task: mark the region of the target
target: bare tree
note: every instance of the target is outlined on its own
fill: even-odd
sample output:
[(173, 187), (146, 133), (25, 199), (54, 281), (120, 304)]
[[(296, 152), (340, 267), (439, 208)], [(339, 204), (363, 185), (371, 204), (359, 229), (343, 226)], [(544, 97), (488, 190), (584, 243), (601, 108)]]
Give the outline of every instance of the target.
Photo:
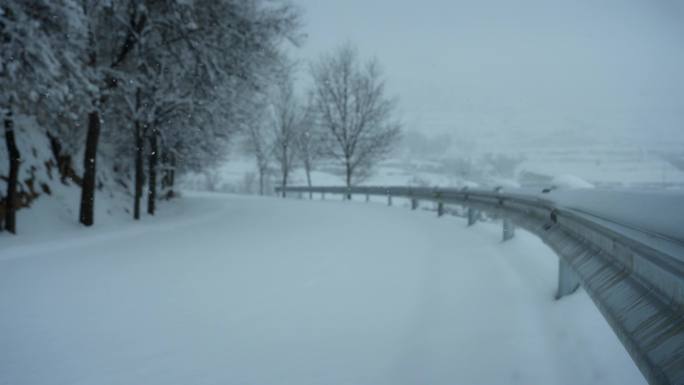
[(343, 166), (345, 173), (345, 182), (348, 187), (367, 178), (376, 164), (385, 157), (398, 141), (400, 133), (400, 124), (391, 118), (396, 103), (385, 95), (385, 85), (377, 62), (373, 59), (361, 65), (355, 48), (347, 44), (330, 54), (323, 57), (310, 68), (314, 80), (315, 100), (314, 106), (319, 122), (329, 134), (324, 142), (326, 153)]
[(253, 124), (249, 124), (246, 129), (246, 144), (245, 149), (254, 156), (257, 164), (257, 168), (259, 176), (259, 195), (264, 195), (265, 191), (265, 185), (266, 179), (269, 173), (270, 157), (272, 146), (263, 123), (261, 122), (254, 122)]
[(286, 193), (285, 189), (287, 185), (289, 176), (295, 167), (297, 154), (299, 148), (297, 143), (302, 129), (304, 128), (304, 124), (306, 113), (305, 108), (300, 105), (295, 94), (293, 82), (290, 73), (291, 69), (287, 69), (288, 73), (284, 75), (277, 85), (274, 95), (274, 100), (272, 104), (274, 117), (273, 122), (273, 155), (280, 169), (282, 192), (282, 196), (285, 197)]
[[(312, 181), (311, 174), (316, 164), (323, 155), (320, 129), (313, 119), (313, 98), (310, 97), (308, 104), (305, 107), (303, 114), (301, 127), (298, 132), (297, 141), (297, 154), (304, 168), (308, 187), (312, 187)], [(312, 193), (310, 190), (309, 197), (312, 198)]]

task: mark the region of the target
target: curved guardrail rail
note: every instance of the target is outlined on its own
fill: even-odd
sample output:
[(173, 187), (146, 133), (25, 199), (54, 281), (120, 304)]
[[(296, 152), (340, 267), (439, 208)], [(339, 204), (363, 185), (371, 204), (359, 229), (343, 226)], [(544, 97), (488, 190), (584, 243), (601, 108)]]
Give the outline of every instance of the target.
[(655, 385), (667, 385), (684, 384), (684, 242), (625, 223), (620, 223), (590, 212), (565, 207), (549, 198), (526, 192), (511, 192), (465, 189), (361, 186), (357, 187), (287, 187), (284, 192), (314, 194), (340, 194), (351, 199), (351, 195), (385, 196), (391, 206), (393, 197), (410, 199), (412, 209), (417, 209), (419, 200), (437, 203), (438, 216), (444, 214), (444, 205), (460, 205), (468, 209), (468, 225), (475, 224), (478, 211), (483, 211), (495, 217), (503, 219), (503, 240), (511, 239), (514, 234), (514, 226), (518, 226), (538, 236), (559, 255), (559, 275), (557, 299), (574, 292), (581, 284), (615, 332), (649, 383)]

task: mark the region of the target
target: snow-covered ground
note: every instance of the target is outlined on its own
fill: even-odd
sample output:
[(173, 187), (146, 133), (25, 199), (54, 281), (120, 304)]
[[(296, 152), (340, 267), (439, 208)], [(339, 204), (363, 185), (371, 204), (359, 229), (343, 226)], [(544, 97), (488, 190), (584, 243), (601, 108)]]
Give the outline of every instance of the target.
[(21, 234), (13, 241), (0, 243), (0, 385), (121, 384), (373, 384), (641, 384), (646, 383), (619, 342), (584, 291), (554, 302), (557, 259), (539, 240), (520, 230), (514, 240), (502, 244), (498, 224), (480, 223), (469, 229), (459, 217), (436, 218), (431, 212), (357, 202), (288, 200), (193, 193), (166, 205), (157, 217), (133, 224), (86, 229), (68, 229), (50, 237)]

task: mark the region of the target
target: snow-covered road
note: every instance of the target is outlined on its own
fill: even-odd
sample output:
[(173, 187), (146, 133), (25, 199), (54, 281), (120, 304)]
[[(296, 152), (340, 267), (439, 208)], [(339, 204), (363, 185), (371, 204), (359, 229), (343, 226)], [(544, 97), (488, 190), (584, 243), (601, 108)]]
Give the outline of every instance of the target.
[(119, 229), (110, 227), (61, 233), (53, 239), (42, 238), (29, 244), (3, 236), (0, 248), (0, 385), (213, 384), (372, 385), (431, 384), (642, 384), (646, 382), (584, 291), (555, 302), (557, 257), (537, 239), (521, 231), (512, 242), (500, 243), (500, 226), (482, 223), (467, 229), (463, 220), (451, 217), (437, 219), (433, 213), (374, 204), (249, 198), (220, 195), (192, 194), (163, 209), (160, 217)]

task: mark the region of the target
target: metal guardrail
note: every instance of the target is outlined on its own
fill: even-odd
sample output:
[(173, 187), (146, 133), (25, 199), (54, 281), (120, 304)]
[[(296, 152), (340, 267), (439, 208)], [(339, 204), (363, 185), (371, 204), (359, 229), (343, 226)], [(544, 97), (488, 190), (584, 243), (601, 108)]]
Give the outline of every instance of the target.
[(369, 186), (365, 187), (286, 187), (285, 192), (304, 194), (320, 193), (322, 198), (327, 194), (340, 194), (349, 198), (353, 195), (385, 196), (390, 206), (393, 197), (411, 200), (411, 209), (417, 209), (419, 200), (435, 202), (440, 216), (444, 213), (444, 205), (460, 205), (467, 208), (468, 225), (475, 224), (478, 211), (483, 211), (495, 217), (503, 219), (503, 241), (513, 238), (515, 225), (537, 235), (559, 255), (559, 276), (557, 298), (570, 294), (581, 284), (615, 332), (649, 383), (653, 385), (666, 385), (684, 384), (684, 259), (684, 246), (676, 239), (666, 247), (658, 247), (662, 243), (648, 241), (655, 235), (645, 231), (636, 230), (632, 224), (619, 224), (588, 212), (564, 207), (550, 199), (541, 197), (537, 194), (483, 190)]

